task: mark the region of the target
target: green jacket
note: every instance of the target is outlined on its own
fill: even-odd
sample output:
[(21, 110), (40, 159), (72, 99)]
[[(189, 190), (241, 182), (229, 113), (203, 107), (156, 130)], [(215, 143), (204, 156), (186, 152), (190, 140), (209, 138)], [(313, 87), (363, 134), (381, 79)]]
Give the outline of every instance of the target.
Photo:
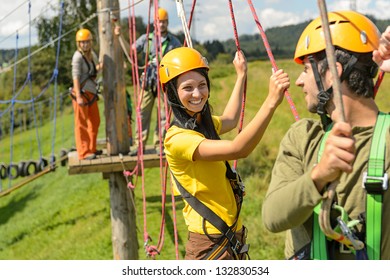
[[(278, 156), (273, 169), (271, 182), (264, 201), (262, 211), (263, 221), (267, 229), (273, 232), (279, 232), (286, 231), (285, 257), (289, 258), (310, 241), (312, 236), (312, 216), (314, 207), (321, 201), (321, 196), (310, 177), (311, 170), (317, 162), (317, 155), (324, 132), (319, 121), (308, 119), (304, 119), (293, 124), (281, 142)], [(338, 204), (342, 206), (352, 219), (357, 219), (358, 215), (365, 211), (366, 192), (362, 185), (362, 173), (367, 170), (367, 164), (372, 136), (374, 127), (354, 127), (353, 132), (356, 142), (357, 156), (354, 165), (354, 171), (350, 174), (343, 173), (340, 178), (340, 182), (336, 189), (336, 197)], [(384, 192), (383, 203), (381, 255), (383, 259), (390, 259), (390, 190)], [(354, 254), (343, 254), (336, 252), (336, 259), (355, 259)], [(389, 173), (389, 160), (385, 164), (386, 173)], [(386, 146), (390, 147), (390, 138), (387, 134)], [(386, 158), (390, 159), (390, 148), (386, 150)]]

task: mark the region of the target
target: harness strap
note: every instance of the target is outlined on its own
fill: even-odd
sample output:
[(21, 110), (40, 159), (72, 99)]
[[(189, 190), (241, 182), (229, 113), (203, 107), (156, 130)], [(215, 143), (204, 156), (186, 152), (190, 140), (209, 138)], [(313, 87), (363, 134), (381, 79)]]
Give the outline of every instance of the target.
[[(325, 234), (321, 231), (319, 223), (319, 215), (321, 208), (321, 203), (314, 208), (313, 217), (313, 236), (311, 244), (311, 255), (312, 259), (317, 260), (323, 260), (328, 259), (328, 253), (326, 243), (326, 238)], [(320, 144), (320, 148), (318, 154), (318, 162), (321, 157), (325, 147), (325, 143), (330, 131), (333, 126), (333, 122), (325, 128), (326, 132)]]
[[(163, 55), (164, 55), (167, 48), (169, 44), (169, 33), (168, 33), (166, 38), (162, 44), (161, 48), (162, 54)], [(149, 42), (149, 51), (148, 49), (149, 57), (149, 61), (152, 61), (153, 57), (151, 54), (150, 48), (151, 46), (151, 42)], [(149, 41), (152, 41), (154, 36), (154, 33), (149, 33)]]
[[(88, 79), (93, 79), (93, 81), (96, 77), (97, 69), (96, 71), (96, 66), (93, 60), (93, 58), (91, 62), (93, 66), (92, 70), (90, 64), (87, 59), (81, 51), (79, 51), (82, 56), (83, 59), (88, 68), (88, 77), (80, 83), (80, 92), (83, 97), (88, 101), (81, 106), (89, 106), (99, 99), (98, 94), (98, 92), (94, 93), (92, 99), (90, 99), (83, 89), (82, 89)], [(76, 101), (76, 97), (73, 93), (73, 90), (71, 86), (69, 89), (69, 93), (71, 98)]]
[(88, 72), (89, 76), (84, 82), (83, 80), (83, 83), (88, 79), (92, 78), (95, 79), (97, 75), (96, 75), (97, 73), (96, 66), (92, 58), (91, 62), (93, 66), (92, 70), (89, 62), (85, 56), (84, 55), (84, 54), (79, 51), (82, 56), (82, 57), (88, 68)]
[[(232, 250), (235, 258), (238, 258), (238, 254), (248, 252), (249, 248), (248, 244), (243, 245), (237, 239), (235, 235), (236, 228), (239, 215), (241, 208), (242, 196), (238, 203), (237, 215), (235, 223), (230, 227), (217, 215), (194, 196), (185, 189), (176, 178), (172, 173), (171, 173), (182, 196), (193, 209), (201, 216), (215, 227), (221, 232), (222, 236), (218, 242), (210, 252), (206, 255), (205, 259), (217, 259), (227, 249), (228, 245)], [(226, 165), (230, 167), (226, 171), (227, 176), (233, 176), (233, 174), (237, 174), (232, 170), (231, 170), (230, 166), (226, 161)], [(228, 178), (229, 180), (233, 180), (233, 178)]]
[[(363, 187), (367, 190), (366, 213), (366, 243), (368, 259), (373, 260), (379, 260), (380, 256), (382, 209), (383, 191), (387, 190), (388, 184), (388, 175), (384, 172), (385, 160), (385, 152), (386, 144), (385, 139), (387, 131), (390, 126), (390, 115), (380, 112), (379, 113), (375, 126), (371, 145), (367, 171), (363, 175)], [(315, 207), (313, 214), (313, 236), (311, 244), (311, 259), (328, 259), (328, 253), (326, 243), (326, 236), (320, 229), (318, 218), (321, 203)], [(321, 143), (318, 155), (318, 159), (320, 159), (325, 145), (326, 139), (332, 126), (328, 126), (325, 134)], [(357, 258), (363, 254), (362, 250), (356, 250), (356, 256)]]
[(367, 251), (369, 259), (376, 260), (380, 259), (381, 230), (382, 216), (382, 209), (383, 191), (387, 190), (388, 179), (386, 173), (384, 173), (385, 159), (385, 138), (387, 131), (387, 129), (390, 125), (390, 115), (380, 112), (375, 126), (373, 138), (372, 140), (367, 172), (364, 174), (363, 185), (367, 192), (366, 209), (366, 239)]

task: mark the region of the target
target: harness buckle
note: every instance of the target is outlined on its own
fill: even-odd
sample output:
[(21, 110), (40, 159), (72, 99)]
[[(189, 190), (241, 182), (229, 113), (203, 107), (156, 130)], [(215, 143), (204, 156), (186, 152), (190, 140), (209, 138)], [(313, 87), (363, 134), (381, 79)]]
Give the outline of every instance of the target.
[(240, 251), (242, 245), (236, 237), (234, 232), (230, 229), (226, 232), (225, 236), (228, 238), (230, 245), (230, 246), (234, 254), (237, 255), (241, 252)]
[[(362, 186), (366, 189), (368, 193), (380, 193), (387, 190), (388, 188), (388, 174), (384, 173), (383, 177), (373, 176), (368, 176), (367, 172), (363, 172), (363, 182)], [(374, 181), (367, 181), (369, 180), (376, 180)]]

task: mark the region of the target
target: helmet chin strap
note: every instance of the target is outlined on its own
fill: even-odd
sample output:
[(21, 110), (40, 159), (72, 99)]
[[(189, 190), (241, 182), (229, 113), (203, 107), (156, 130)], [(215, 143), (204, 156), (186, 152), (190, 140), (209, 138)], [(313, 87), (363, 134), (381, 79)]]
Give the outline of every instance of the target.
[[(206, 102), (206, 103), (202, 109), (202, 110), (198, 112), (194, 112), (194, 115), (188, 119), (184, 125), (185, 128), (193, 130), (197, 127), (197, 116), (198, 114), (202, 114), (206, 109), (207, 105), (208, 107), (208, 102)], [(181, 102), (179, 98), (178, 99), (178, 95), (176, 87), (171, 83), (170, 82), (168, 86), (171, 86), (175, 93), (177, 99), (177, 103), (170, 101), (169, 99), (167, 100), (169, 105), (175, 107), (185, 110), (186, 112), (189, 111)]]
[(326, 90), (324, 90), (323, 83), (322, 83), (318, 69), (318, 65), (313, 56), (311, 54), (308, 58), (312, 67), (315, 79), (319, 92), (317, 96), (319, 103), (318, 101), (317, 108), (317, 113), (321, 118), (321, 122), (323, 126), (324, 130), (332, 121), (327, 114), (326, 110), (326, 106), (333, 94), (333, 88), (331, 87)]

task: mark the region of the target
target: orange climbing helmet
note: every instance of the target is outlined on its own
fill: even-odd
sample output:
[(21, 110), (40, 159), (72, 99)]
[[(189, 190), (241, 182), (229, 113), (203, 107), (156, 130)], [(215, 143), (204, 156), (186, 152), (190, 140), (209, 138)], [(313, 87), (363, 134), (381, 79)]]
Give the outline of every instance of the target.
[(164, 20), (168, 20), (168, 13), (165, 9), (161, 8), (159, 8), (158, 11), (158, 17), (160, 21)]
[(186, 47), (180, 47), (172, 50), (167, 53), (162, 59), (160, 63), (159, 71), (160, 81), (163, 87), (167, 83), (174, 78), (188, 71), (200, 68), (206, 68), (208, 71), (209, 67), (206, 58), (201, 55), (198, 51), (192, 48)]
[[(354, 11), (341, 11), (337, 12), (328, 12), (328, 19), (331, 35), (333, 45), (346, 50), (359, 53), (368, 53), (378, 48), (379, 44), (380, 34), (378, 28), (366, 17)], [(316, 53), (325, 50), (326, 46), (321, 19), (319, 16), (309, 24), (302, 33), (298, 41), (295, 52), (294, 59), (296, 63), (301, 64), (303, 63), (302, 58), (307, 55)]]
[(81, 29), (77, 31), (76, 36), (76, 42), (83, 41), (93, 40), (92, 39), (92, 33), (87, 29)]

